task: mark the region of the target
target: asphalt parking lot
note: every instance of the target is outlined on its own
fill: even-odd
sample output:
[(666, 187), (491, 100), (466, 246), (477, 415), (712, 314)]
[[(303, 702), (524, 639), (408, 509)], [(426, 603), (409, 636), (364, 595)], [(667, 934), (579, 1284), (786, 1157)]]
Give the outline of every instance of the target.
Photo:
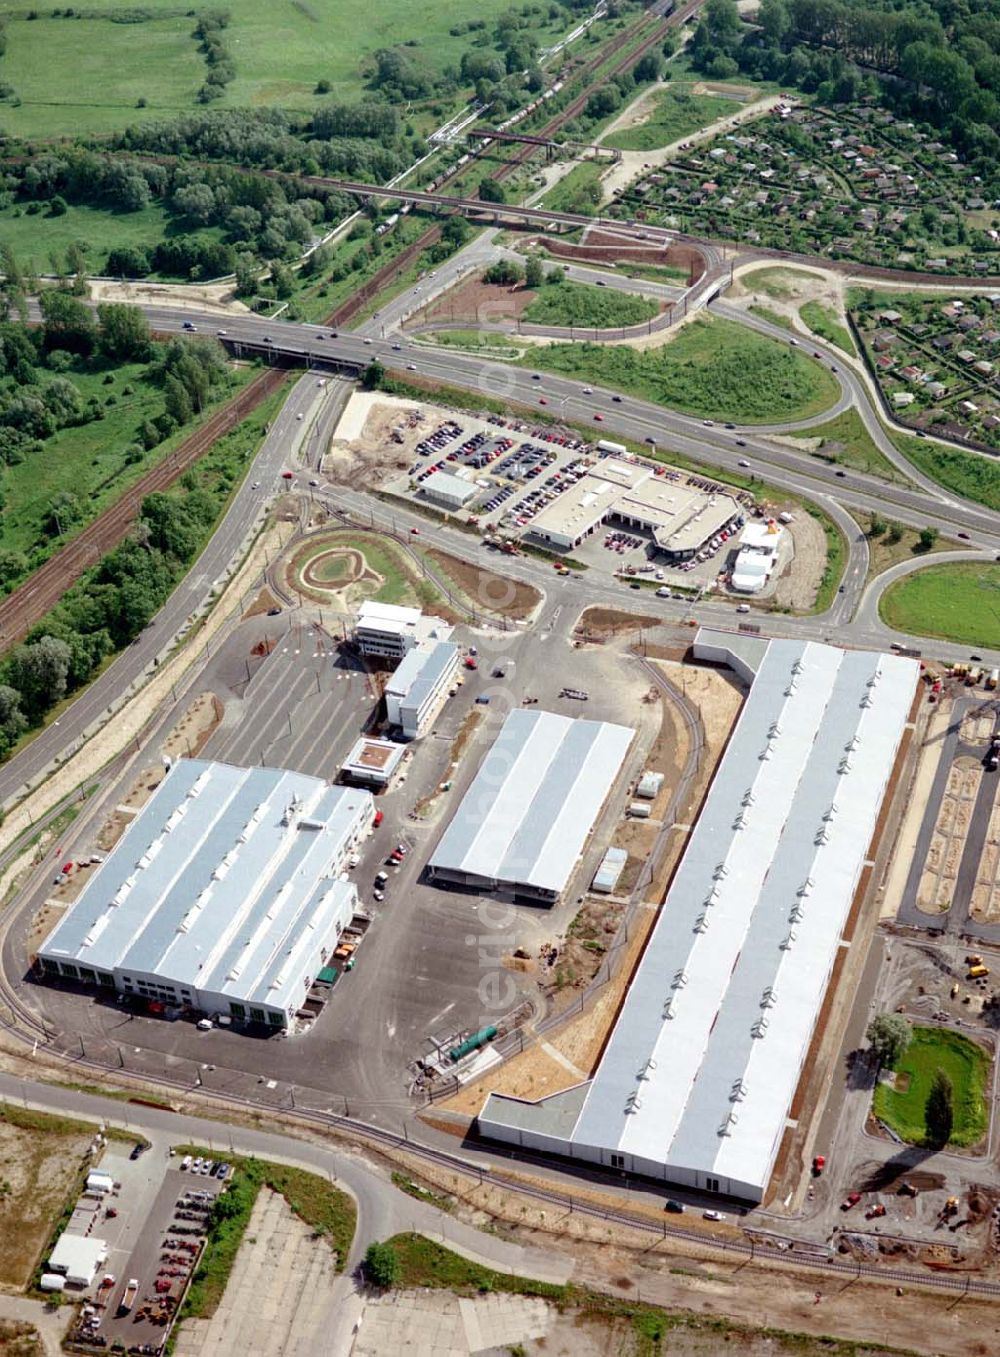
[[(160, 1304), (160, 1294), (178, 1299), (187, 1283), (204, 1233), (203, 1225), (210, 1202), (195, 1204), (190, 1197), (191, 1192), (202, 1192), (213, 1198), (223, 1187), (219, 1179), (180, 1170), (180, 1159), (174, 1158), (160, 1179), (159, 1190), (143, 1210), (138, 1237), (128, 1255), (114, 1258), (116, 1280), (100, 1331), (107, 1338), (109, 1347), (117, 1338), (128, 1348), (138, 1344), (161, 1345), (167, 1330), (166, 1326), (152, 1322), (148, 1312), (165, 1313), (173, 1307)], [(119, 1317), (117, 1311), (128, 1282), (132, 1277), (139, 1282), (138, 1294), (130, 1313)], [(156, 1281), (169, 1283), (169, 1291), (157, 1294)], [(177, 1275), (160, 1277), (161, 1271)], [(181, 1208), (180, 1202), (191, 1202)]]
[[(534, 978), (501, 963), (518, 945), (533, 953), (566, 926), (606, 844), (611, 822), (623, 811), (620, 790), (607, 810), (609, 823), (593, 835), (577, 879), (559, 906), (508, 905), (462, 890), (432, 886), (423, 879), (426, 860), (507, 715), (530, 695), (541, 707), (575, 717), (653, 723), (657, 712), (640, 701), (650, 684), (635, 661), (623, 662), (611, 648), (572, 649), (574, 614), (557, 603), (545, 609), (532, 633), (455, 630), (456, 641), (476, 644), (478, 669), (463, 671), (464, 683), (414, 749), (403, 777), (377, 799), (385, 819), (368, 841), (354, 876), (361, 902), (374, 917), (351, 972), (343, 974), (309, 1033), (288, 1038), (222, 1029), (199, 1032), (191, 1021), (170, 1022), (125, 1010), (114, 998), (64, 986), (33, 985), (30, 993), (69, 1044), (123, 1066), (289, 1105), (292, 1098), (337, 1112), (356, 1111), (384, 1124), (399, 1125), (407, 1113), (407, 1068), (434, 1035), (441, 1038), (494, 1021), (537, 993)], [(374, 708), (367, 678), (308, 624), (255, 617), (209, 664), (205, 677), (227, 703), (226, 715), (203, 754), (235, 762), (267, 761), (331, 778)], [(249, 642), (277, 620), (283, 625), (272, 655), (248, 663)], [(456, 769), (451, 766), (452, 745), (473, 709), (481, 719)], [(411, 812), (450, 779), (452, 788), (438, 797), (428, 820), (414, 820)], [(371, 896), (376, 871), (390, 873), (383, 903)], [(399, 866), (384, 866), (387, 855), (401, 841), (409, 850)], [(587, 702), (560, 697), (564, 685), (588, 692)]]

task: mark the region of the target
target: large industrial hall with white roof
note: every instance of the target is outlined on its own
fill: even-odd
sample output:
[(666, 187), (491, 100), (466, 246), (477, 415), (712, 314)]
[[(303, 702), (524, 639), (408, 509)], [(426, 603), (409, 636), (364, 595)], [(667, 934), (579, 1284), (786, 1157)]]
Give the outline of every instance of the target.
[(535, 1103), (497, 1094), (488, 1097), (477, 1121), (482, 1134), (527, 1149), (542, 1150), (749, 1201), (760, 1201), (766, 1190), (911, 708), (918, 667), (912, 659), (839, 649), (811, 642), (763, 641), (700, 633), (693, 648), (697, 658), (734, 667), (751, 681), (750, 692), (593, 1078)]

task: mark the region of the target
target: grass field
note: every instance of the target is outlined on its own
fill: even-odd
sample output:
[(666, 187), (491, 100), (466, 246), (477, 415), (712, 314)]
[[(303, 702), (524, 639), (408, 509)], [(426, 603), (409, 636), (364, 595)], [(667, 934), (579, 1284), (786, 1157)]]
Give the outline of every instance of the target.
[[(24, 461), (5, 469), (3, 479), (5, 502), (0, 518), (3, 548), (28, 554), (43, 542), (42, 523), (54, 495), (65, 492), (74, 494), (84, 512), (79, 528), (102, 511), (155, 464), (168, 456), (198, 424), (190, 423), (134, 463), (126, 462), (126, 449), (132, 445), (141, 422), (159, 415), (163, 409), (163, 391), (143, 377), (144, 365), (126, 364), (106, 371), (71, 371), (67, 373), (87, 401), (94, 394), (103, 402), (114, 396), (116, 404), (106, 406), (103, 419), (61, 430), (45, 441), (40, 452), (29, 454)], [(204, 417), (255, 374), (249, 367), (233, 371), (230, 385), (212, 402)], [(48, 554), (52, 544), (44, 543), (44, 554)]]
[(867, 514), (857, 514), (857, 519), (868, 539), (869, 565), (866, 582), (902, 561), (927, 556), (932, 553), (953, 550), (957, 544), (948, 540), (939, 540), (928, 552), (921, 547), (918, 531), (900, 524), (896, 526), (901, 530), (898, 540), (891, 542), (889, 529), (876, 535), (872, 533), (872, 516)]
[(833, 309), (815, 300), (803, 304), (799, 309), (799, 314), (802, 320), (817, 337), (839, 348), (850, 356), (856, 356), (856, 348), (849, 330), (842, 323)]
[(462, 329), (433, 331), (421, 337), (425, 342), (429, 341), (442, 346), (476, 350), (487, 349), (492, 351), (491, 356), (498, 357), (509, 357), (522, 352), (523, 348), (515, 345), (507, 336), (497, 333)]
[(891, 585), (880, 599), (880, 616), (888, 626), (908, 634), (934, 637), (987, 648), (1000, 648), (1000, 564), (966, 562), (935, 565), (915, 572)]
[(875, 1088), (872, 1111), (908, 1143), (925, 1144), (924, 1109), (936, 1069), (943, 1069), (951, 1079), (954, 1091), (954, 1125), (949, 1144), (960, 1147), (974, 1146), (984, 1135), (988, 1125), (986, 1091), (990, 1060), (985, 1050), (976, 1043), (955, 1032), (915, 1026), (909, 1048), (893, 1068), (898, 1075), (907, 1076), (908, 1082), (906, 1089), (897, 1091), (881, 1083)]
[(602, 193), (599, 180), (608, 167), (607, 162), (586, 161), (577, 165), (565, 175), (544, 195), (543, 206), (554, 211), (569, 212), (591, 215), (595, 214), (601, 201)]
[(760, 303), (753, 303), (747, 308), (751, 313), (758, 316), (772, 325), (794, 332), (794, 328), (789, 318)]
[(0, 1253), (0, 1283), (6, 1289), (22, 1289), (29, 1283), (44, 1249), (58, 1227), (66, 1224), (79, 1182), (82, 1157), (96, 1129), (85, 1123), (28, 1111), (16, 1105), (0, 1104), (0, 1237), (5, 1241)]
[(811, 455), (838, 466), (851, 468), (895, 482), (908, 483), (906, 478), (885, 456), (878, 448), (865, 427), (856, 409), (852, 408), (827, 423), (814, 426), (803, 432), (803, 438), (811, 441), (819, 436), (821, 442)]
[(891, 436), (897, 447), (918, 469), (950, 491), (1000, 512), (1000, 466), (995, 459), (938, 444), (893, 430)]
[[(40, 214), (29, 215), (19, 208), (0, 209), (0, 236), (12, 249), (23, 269), (31, 274), (52, 272), (51, 254), (56, 252), (60, 268), (65, 268), (65, 252), (70, 245), (78, 244), (85, 255), (88, 271), (95, 274), (104, 274), (107, 253), (112, 248), (133, 246), (153, 247), (169, 235), (169, 217), (161, 205), (153, 204), (138, 212), (112, 212), (90, 207), (70, 205), (64, 215), (56, 217)], [(212, 228), (210, 234), (213, 239), (221, 238), (220, 228)]]
[(738, 111), (741, 105), (731, 98), (705, 95), (695, 95), (669, 88), (656, 96), (650, 119), (640, 125), (619, 130), (607, 136), (602, 144), (626, 151), (647, 151), (664, 147), (710, 124), (718, 119)]
[(817, 415), (834, 403), (838, 390), (834, 377), (804, 354), (734, 323), (712, 317), (702, 317), (680, 329), (666, 345), (646, 351), (589, 344), (559, 344), (538, 348), (531, 356), (531, 364), (582, 380), (595, 382), (699, 416), (707, 416), (743, 423), (793, 421)]
[(771, 266), (751, 270), (741, 275), (737, 281), (750, 292), (762, 292), (776, 299), (791, 299), (795, 294), (795, 285), (802, 281), (804, 275), (799, 271), (779, 266)]
[[(3, 71), (21, 101), (19, 107), (3, 106), (3, 126), (10, 135), (43, 136), (109, 131), (145, 118), (160, 118), (197, 108), (195, 98), (207, 70), (192, 35), (195, 11), (172, 0), (144, 0), (141, 8), (155, 16), (145, 23), (116, 23), (104, 18), (52, 18), (49, 8), (30, 21), (25, 8), (7, 19), (8, 47)], [(317, 80), (331, 82), (330, 97), (355, 100), (363, 93), (365, 63), (377, 49), (414, 41), (406, 55), (435, 75), (458, 63), (476, 35), (451, 36), (448, 29), (467, 19), (483, 19), (491, 31), (496, 18), (510, 8), (508, 0), (454, 0), (444, 7), (429, 0), (381, 0), (375, 7), (365, 0), (298, 0), (277, 6), (269, 0), (243, 0), (228, 9), (232, 19), (222, 38), (236, 65), (236, 77), (213, 107), (314, 107)], [(543, 10), (532, 31), (543, 46), (569, 29), (573, 18), (563, 10), (554, 23)], [(104, 0), (97, 13), (137, 9), (132, 0)], [(135, 109), (140, 96), (148, 101), (145, 110)]]
[(594, 285), (566, 281), (559, 284), (543, 284), (523, 314), (523, 319), (536, 323), (559, 326), (581, 326), (601, 329), (635, 325), (659, 315), (659, 308), (656, 302), (644, 297)]

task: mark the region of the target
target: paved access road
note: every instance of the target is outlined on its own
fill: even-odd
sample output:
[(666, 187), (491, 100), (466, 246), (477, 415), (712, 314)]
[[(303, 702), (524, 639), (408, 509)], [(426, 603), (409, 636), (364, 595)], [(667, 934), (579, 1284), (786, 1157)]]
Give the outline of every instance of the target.
[(358, 1154), (275, 1133), (245, 1128), (219, 1121), (119, 1101), (48, 1084), (41, 1084), (0, 1073), (0, 1098), (37, 1110), (79, 1117), (147, 1134), (157, 1144), (197, 1143), (213, 1150), (294, 1165), (329, 1178), (354, 1198), (359, 1216), (354, 1242), (323, 1337), (325, 1353), (350, 1352), (349, 1334), (364, 1305), (353, 1274), (369, 1243), (405, 1230), (416, 1230), (490, 1267), (559, 1283), (571, 1276), (574, 1266), (564, 1255), (525, 1248), (478, 1230), (394, 1187), (387, 1173), (375, 1170)]

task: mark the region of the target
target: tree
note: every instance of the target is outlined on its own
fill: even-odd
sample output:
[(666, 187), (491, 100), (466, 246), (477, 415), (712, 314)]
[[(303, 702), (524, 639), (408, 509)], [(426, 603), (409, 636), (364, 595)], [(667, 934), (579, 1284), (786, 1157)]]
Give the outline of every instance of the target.
[(99, 305), (97, 309), (100, 328), (99, 347), (104, 355), (115, 360), (145, 361), (149, 358), (151, 349), (149, 330), (145, 317), (137, 306), (107, 303)]
[(188, 391), (179, 378), (170, 374), (165, 380), (165, 411), (176, 424), (182, 426), (191, 420), (193, 413), (193, 406)]
[(938, 530), (929, 526), (927, 526), (919, 531), (918, 545), (921, 552), (927, 552), (933, 549), (938, 539)]
[(479, 199), (486, 202), (502, 203), (506, 201), (505, 193), (502, 185), (486, 175), (479, 181), (478, 192)]
[(633, 77), (636, 84), (640, 84), (654, 81), (660, 78), (663, 67), (663, 58), (655, 49), (645, 54), (638, 62), (633, 69)]
[(377, 390), (382, 387), (386, 373), (384, 366), (379, 360), (373, 360), (366, 369), (362, 378), (362, 385), (365, 390)]
[(525, 287), (529, 289), (537, 289), (542, 286), (544, 279), (544, 266), (542, 261), (538, 256), (532, 255), (526, 261), (524, 277)]
[(935, 1146), (944, 1146), (950, 1141), (954, 1119), (954, 1098), (952, 1081), (943, 1069), (939, 1068), (935, 1072), (925, 1106), (925, 1126), (928, 1143)]
[(884, 1013), (875, 1016), (869, 1023), (866, 1034), (873, 1050), (881, 1065), (893, 1066), (905, 1052), (909, 1045), (912, 1036), (910, 1024), (902, 1014)]
[(42, 521), (43, 530), (50, 536), (63, 536), (83, 519), (83, 511), (76, 496), (70, 492), (60, 492), (51, 498)]
[(887, 526), (886, 521), (878, 512), (873, 512), (870, 517), (868, 535), (873, 538), (878, 537), (884, 534)]
[(109, 250), (105, 266), (107, 275), (134, 278), (142, 277), (150, 272), (150, 262), (148, 253), (144, 248), (137, 246), (125, 246)]
[(888, 544), (894, 545), (902, 540), (903, 532), (902, 526), (897, 522), (890, 522), (886, 540)]
[(18, 690), (6, 684), (0, 684), (0, 754), (6, 756), (18, 737), (27, 727), (27, 720), (20, 707), (22, 696)]
[(32, 644), (18, 646), (11, 654), (8, 663), (8, 672), (12, 685), (20, 694), (29, 717), (36, 720), (65, 695), (72, 651), (66, 642), (50, 636), (45, 636)]
[(97, 328), (92, 314), (88, 307), (68, 292), (58, 289), (44, 289), (39, 296), (39, 304), (43, 320), (43, 341), (46, 349), (64, 349), (70, 352), (87, 355), (93, 351), (97, 341)]
[(280, 262), (276, 262), (271, 265), (271, 279), (274, 286), (276, 297), (283, 300), (290, 298), (294, 293), (296, 285), (295, 275), (288, 265)]
[(372, 1285), (385, 1290), (399, 1285), (402, 1279), (402, 1267), (398, 1254), (393, 1246), (387, 1243), (374, 1242), (367, 1248), (364, 1261), (365, 1274)]

